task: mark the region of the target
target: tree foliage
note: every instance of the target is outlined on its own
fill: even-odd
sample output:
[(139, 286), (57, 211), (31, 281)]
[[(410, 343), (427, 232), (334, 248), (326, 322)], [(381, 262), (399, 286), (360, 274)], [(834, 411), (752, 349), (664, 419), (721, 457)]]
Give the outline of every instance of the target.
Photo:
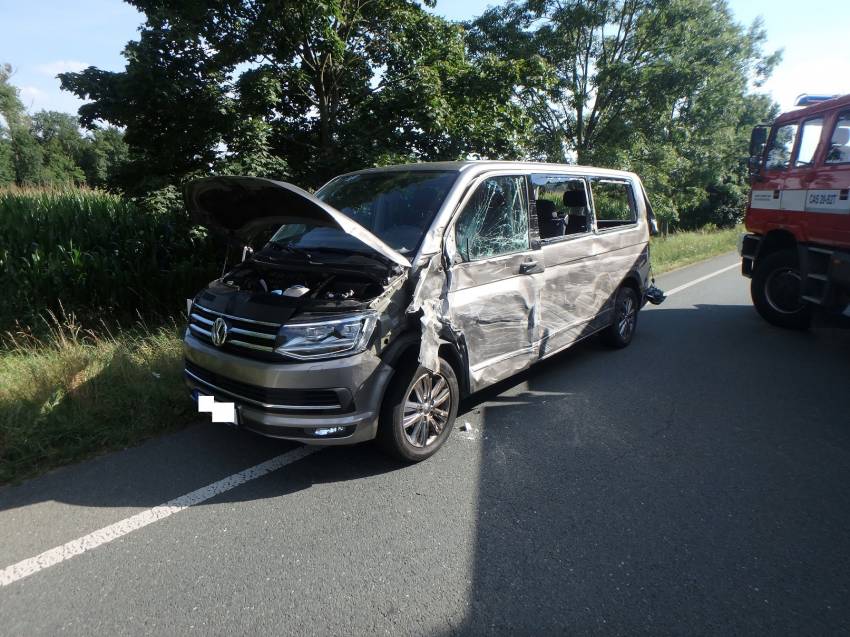
[(111, 127), (97, 128), (87, 135), (82, 134), (77, 116), (53, 111), (42, 111), (29, 116), (19, 98), (18, 91), (9, 81), (12, 74), (11, 65), (0, 66), (0, 186), (9, 184), (30, 185), (85, 184), (92, 186), (107, 186), (126, 158), (127, 148), (120, 130)]
[(474, 63), (467, 54), (464, 29), (433, 15), (409, 0), (348, 0), (289, 2), (277, 0), (188, 2), (132, 1), (147, 17), (139, 39), (126, 47), (127, 69), (116, 74), (93, 68), (61, 75), (63, 87), (92, 102), (79, 110), (86, 126), (102, 119), (124, 127), (131, 152), (130, 188), (142, 191), (199, 173), (237, 167), (258, 173), (289, 177), (310, 187), (342, 171), (390, 161), (452, 159), (472, 154), (490, 157), (512, 157), (522, 152), (532, 119), (511, 97), (515, 83), (534, 74), (527, 61), (482, 54)]
[(763, 53), (764, 30), (757, 21), (748, 30), (734, 21), (724, 0), (512, 0), (463, 25), (446, 21), (411, 0), (128, 0), (146, 16), (138, 39), (125, 46), (126, 69), (116, 73), (93, 68), (61, 75), (62, 87), (91, 102), (80, 108), (80, 121), (89, 128), (106, 121), (123, 129), (129, 149), (123, 169), (111, 177), (130, 193), (146, 196), (169, 187), (156, 201), (173, 199), (175, 185), (196, 175), (229, 172), (287, 178), (312, 188), (339, 172), (383, 163), (464, 158), (528, 158), (626, 168), (642, 174), (662, 216), (689, 225), (734, 222), (741, 214), (747, 174), (742, 160), (749, 126), (776, 112), (770, 100), (749, 92), (767, 77), (779, 57)]
[(749, 84), (761, 85), (780, 57), (762, 53), (765, 33), (758, 21), (748, 30), (735, 23), (724, 0), (528, 0), (491, 8), (469, 25), (476, 53), (506, 57), (542, 57), (551, 73), (545, 86), (530, 84), (518, 87), (516, 96), (535, 119), (534, 154), (551, 161), (567, 161), (574, 158), (583, 163), (631, 169), (643, 175), (661, 213), (670, 218), (698, 209), (715, 194), (746, 183), (740, 160), (751, 120), (769, 116), (771, 104), (765, 99), (748, 95)]

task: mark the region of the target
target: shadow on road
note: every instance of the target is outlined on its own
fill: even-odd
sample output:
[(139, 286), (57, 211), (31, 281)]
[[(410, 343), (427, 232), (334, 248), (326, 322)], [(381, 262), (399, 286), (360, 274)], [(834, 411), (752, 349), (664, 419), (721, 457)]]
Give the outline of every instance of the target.
[(845, 332), (792, 333), (769, 327), (747, 306), (700, 305), (695, 309), (658, 309), (642, 314), (639, 335), (629, 350), (610, 352), (590, 341), (529, 371), (517, 384), (500, 385), (481, 408), (484, 425), (479, 491), (476, 553), (469, 613), (460, 633), (561, 634), (574, 631), (616, 633), (691, 633), (696, 625), (714, 633), (822, 633), (847, 628), (850, 577), (850, 494), (850, 429), (843, 385), (849, 377), (850, 343)]

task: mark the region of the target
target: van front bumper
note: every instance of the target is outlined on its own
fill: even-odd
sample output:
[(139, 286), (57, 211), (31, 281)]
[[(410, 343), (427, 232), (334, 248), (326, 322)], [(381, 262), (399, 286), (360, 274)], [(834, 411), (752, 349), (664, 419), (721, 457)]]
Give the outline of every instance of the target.
[(311, 444), (329, 445), (352, 444), (372, 439), (376, 436), (382, 398), (394, 370), (370, 351), (348, 357), (319, 361), (278, 363), (236, 356), (219, 350), (187, 333), (184, 339), (185, 379), (190, 391), (214, 396), (216, 400), (235, 403), (238, 425), (263, 435)]

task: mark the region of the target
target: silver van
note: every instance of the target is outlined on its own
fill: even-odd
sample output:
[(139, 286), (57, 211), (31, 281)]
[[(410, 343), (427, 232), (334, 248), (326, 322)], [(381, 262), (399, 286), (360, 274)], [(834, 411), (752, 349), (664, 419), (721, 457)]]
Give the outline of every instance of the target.
[(236, 424), (265, 435), (314, 444), (350, 444), (377, 438), (386, 449), (406, 461), (419, 461), (432, 455), (450, 435), (461, 398), (508, 377), (598, 332), (613, 347), (626, 347), (634, 336), (639, 310), (648, 298), (658, 303), (660, 292), (650, 287), (649, 235), (655, 223), (645, 190), (636, 174), (588, 167), (520, 162), (467, 161), (390, 166), (339, 175), (313, 194), (287, 183), (242, 176), (205, 178), (188, 185), (185, 194), (187, 208), (199, 224), (225, 235), (240, 249), (243, 259), (191, 300), (185, 343), (185, 378), (192, 393), (234, 403)]

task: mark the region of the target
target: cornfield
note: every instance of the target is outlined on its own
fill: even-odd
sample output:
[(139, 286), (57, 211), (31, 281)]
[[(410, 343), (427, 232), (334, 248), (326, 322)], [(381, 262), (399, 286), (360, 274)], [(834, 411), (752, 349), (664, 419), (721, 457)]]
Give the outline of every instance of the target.
[(185, 299), (214, 276), (222, 249), (192, 224), (184, 211), (149, 212), (118, 195), (95, 190), (73, 188), (53, 190), (12, 188), (0, 191), (0, 333), (11, 330), (38, 330), (42, 317), (50, 313), (75, 315), (83, 324), (120, 322), (137, 318), (172, 315), (182, 307)]

